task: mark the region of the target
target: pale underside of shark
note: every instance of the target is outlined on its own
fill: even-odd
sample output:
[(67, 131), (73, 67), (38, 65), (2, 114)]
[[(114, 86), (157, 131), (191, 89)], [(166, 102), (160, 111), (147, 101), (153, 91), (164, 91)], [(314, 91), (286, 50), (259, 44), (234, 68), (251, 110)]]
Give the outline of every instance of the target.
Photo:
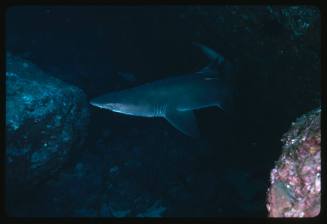
[(135, 116), (150, 117), (159, 117), (164, 118), (177, 129), (186, 135), (195, 137), (199, 135), (197, 124), (193, 110), (207, 107), (216, 106), (223, 110), (230, 105), (232, 90), (229, 79), (230, 64), (221, 55), (209, 48), (201, 44), (193, 43), (197, 46), (204, 52), (211, 61), (209, 65), (197, 72), (191, 74), (178, 76), (148, 83), (133, 88), (109, 93), (92, 99), (90, 103), (94, 106), (101, 108), (110, 110), (114, 112)]

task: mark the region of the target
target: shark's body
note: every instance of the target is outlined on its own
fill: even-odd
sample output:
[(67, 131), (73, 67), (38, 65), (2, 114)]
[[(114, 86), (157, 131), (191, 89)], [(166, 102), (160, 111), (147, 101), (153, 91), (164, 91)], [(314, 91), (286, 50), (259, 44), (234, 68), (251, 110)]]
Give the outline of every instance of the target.
[(213, 106), (218, 106), (223, 110), (231, 104), (230, 100), (232, 92), (229, 75), (229, 65), (221, 55), (202, 45), (197, 44), (208, 56), (212, 60), (211, 64), (198, 72), (191, 74), (178, 76), (162, 80), (156, 81), (132, 88), (107, 94), (91, 100), (91, 104), (95, 106), (116, 112), (134, 116), (153, 117), (163, 117), (176, 128), (185, 134), (191, 136), (198, 136), (199, 134), (194, 114), (192, 110)]

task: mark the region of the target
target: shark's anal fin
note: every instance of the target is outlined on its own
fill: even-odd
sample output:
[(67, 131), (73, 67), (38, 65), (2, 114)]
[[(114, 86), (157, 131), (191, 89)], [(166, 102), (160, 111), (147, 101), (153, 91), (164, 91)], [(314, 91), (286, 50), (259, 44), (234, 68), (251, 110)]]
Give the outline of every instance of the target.
[(186, 111), (179, 111), (175, 109), (174, 110), (170, 110), (166, 113), (165, 117), (168, 122), (177, 129), (183, 133), (189, 136), (194, 137), (199, 137), (199, 133), (197, 125), (196, 119), (192, 110)]

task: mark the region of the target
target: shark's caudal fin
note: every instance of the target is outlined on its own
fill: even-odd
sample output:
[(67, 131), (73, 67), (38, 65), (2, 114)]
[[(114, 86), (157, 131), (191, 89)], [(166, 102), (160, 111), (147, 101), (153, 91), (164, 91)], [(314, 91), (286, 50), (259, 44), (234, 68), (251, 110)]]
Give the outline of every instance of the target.
[(165, 116), (166, 119), (170, 124), (183, 133), (189, 136), (195, 137), (199, 137), (199, 133), (197, 125), (196, 119), (192, 110), (186, 111), (179, 111), (175, 109), (167, 112)]

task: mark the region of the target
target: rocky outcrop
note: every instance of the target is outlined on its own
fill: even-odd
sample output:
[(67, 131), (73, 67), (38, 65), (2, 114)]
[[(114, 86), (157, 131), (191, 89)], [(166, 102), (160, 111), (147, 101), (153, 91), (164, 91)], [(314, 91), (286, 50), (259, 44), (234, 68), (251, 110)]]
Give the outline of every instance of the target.
[[(181, 17), (184, 21), (185, 26), (194, 31), (192, 39), (204, 43), (220, 52), (234, 63), (240, 73), (237, 77), (239, 85), (238, 89), (241, 93), (244, 102), (245, 97), (249, 99), (248, 104), (252, 102), (253, 97), (257, 99), (256, 104), (265, 104), (268, 99), (272, 99), (270, 105), (287, 105), (290, 101), (294, 103), (293, 108), (297, 111), (316, 107), (320, 102), (319, 80), (320, 70), (320, 12), (318, 8), (311, 6), (235, 6), (188, 6)], [(284, 98), (277, 98), (275, 94), (280, 94)], [(292, 88), (287, 84), (293, 83)], [(261, 97), (256, 96), (259, 91)], [(281, 111), (283, 115), (288, 112)], [(254, 90), (253, 96), (250, 89)], [(240, 106), (241, 102), (235, 104)], [(272, 109), (266, 106), (267, 110)]]
[(6, 170), (7, 198), (10, 202), (21, 193), (31, 190), (38, 184), (40, 184), (59, 170), (82, 144), (86, 133), (86, 126), (89, 114), (87, 102), (85, 94), (79, 89), (50, 76), (28, 61), (7, 54), (6, 63)]
[(284, 136), (282, 140), (284, 144), (282, 154), (277, 162), (275, 167), (271, 172), (271, 185), (268, 192), (267, 203), (267, 207), (270, 217), (313, 217), (319, 215), (320, 211), (321, 195), (321, 145), (320, 116), (321, 109), (317, 109), (297, 119), (288, 132)]

